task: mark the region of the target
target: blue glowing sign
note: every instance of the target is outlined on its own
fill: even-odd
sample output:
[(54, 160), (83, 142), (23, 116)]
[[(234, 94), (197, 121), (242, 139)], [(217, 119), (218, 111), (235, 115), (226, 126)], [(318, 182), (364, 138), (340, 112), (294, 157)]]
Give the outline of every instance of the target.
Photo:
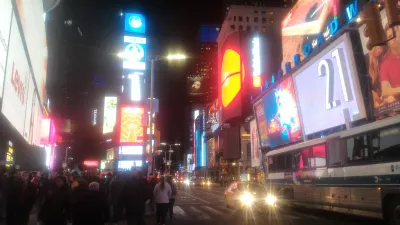
[(144, 15), (140, 14), (132, 13), (126, 13), (125, 16), (125, 23), (124, 21), (125, 32), (143, 34), (145, 34), (146, 24), (145, 18)]
[(146, 38), (137, 37), (129, 36), (124, 36), (124, 48), (123, 63), (123, 67), (124, 69), (145, 70), (146, 64)]
[(313, 39), (312, 40), (311, 42), (308, 42), (303, 45), (303, 52), (305, 56), (309, 56), (313, 50), (314, 49), (318, 47), (325, 41), (332, 37), (339, 29), (339, 22), (337, 18), (335, 18), (328, 24), (330, 25), (326, 26), (324, 30)]
[(358, 8), (358, 4), (357, 0), (355, 0), (353, 3), (346, 7), (346, 12), (347, 18), (349, 22), (353, 20), (357, 15), (359, 13)]

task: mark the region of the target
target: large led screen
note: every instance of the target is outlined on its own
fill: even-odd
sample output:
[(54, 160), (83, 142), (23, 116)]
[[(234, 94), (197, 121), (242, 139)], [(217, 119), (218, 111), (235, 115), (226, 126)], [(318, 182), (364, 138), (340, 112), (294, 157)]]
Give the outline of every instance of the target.
[(293, 75), (296, 87), (304, 132), (307, 135), (345, 124), (348, 117), (350, 121), (355, 121), (366, 117), (364, 105), (362, 100), (356, 67), (355, 65), (351, 42), (348, 35), (345, 34), (338, 39), (308, 62), (298, 71)]
[(269, 90), (267, 94), (263, 97), (264, 111), (265, 117), (267, 122), (267, 126), (269, 141), (271, 148), (298, 141), (302, 139), (302, 132), (300, 124), (300, 120), (297, 107), (293, 79), (289, 76), (276, 85), (273, 89)]
[(124, 69), (145, 70), (146, 68), (146, 38), (129, 36), (124, 36), (124, 52), (123, 67)]
[(37, 85), (39, 95), (42, 102), (45, 102), (47, 98), (46, 93), (46, 86), (47, 64), (47, 43), (45, 26), (43, 14), (44, 13), (43, 8), (42, 0), (38, 1), (26, 0), (17, 0), (16, 2), (20, 19), (22, 25), (23, 33), (27, 45), (28, 53), (31, 63), (33, 71), (34, 78)]
[(12, 11), (12, 7), (11, 0), (4, 0), (0, 1), (0, 97), (2, 97), (2, 90), (3, 86), (5, 69), (6, 65), (6, 60), (9, 42), (9, 37)]
[(143, 141), (144, 135), (144, 131), (143, 124), (142, 124), (144, 112), (144, 108), (140, 107), (121, 107), (121, 114), (120, 137), (120, 142), (123, 143), (142, 144), (144, 140)]
[(388, 28), (386, 10), (381, 10), (381, 22), (385, 30), (387, 38), (391, 39), (386, 46), (379, 46), (375, 47), (370, 51), (366, 48), (368, 40), (368, 38), (364, 36), (365, 25), (362, 25), (359, 29), (363, 50), (367, 64), (368, 72), (372, 82), (372, 94), (376, 118), (382, 118), (396, 114), (396, 111), (400, 111), (400, 63), (399, 59), (400, 55), (400, 26), (395, 26), (394, 29), (396, 35), (393, 34), (393, 30)]
[(283, 63), (290, 62), (294, 66), (293, 57), (295, 54), (299, 54), (302, 59), (313, 50), (311, 49), (318, 47), (323, 41), (327, 40), (338, 30), (339, 26), (338, 14), (340, 13), (340, 0), (327, 0), (323, 1), (319, 0), (299, 0), (294, 6), (283, 20), (282, 23), (282, 45)]
[(144, 34), (145, 33), (146, 25), (146, 21), (144, 15), (135, 13), (125, 13), (125, 19), (124, 24), (125, 32), (136, 33), (140, 34)]
[(27, 104), (27, 96), (29, 89), (30, 70), (25, 52), (19, 30), (16, 21), (15, 14), (13, 18), (10, 37), (9, 51), (5, 76), (4, 93), (2, 107), (2, 112), (4, 115), (21, 135), (24, 136), (24, 130), (25, 116)]
[(104, 104), (104, 109), (103, 128), (103, 134), (113, 132), (114, 128), (115, 124), (116, 126), (117, 112), (117, 97), (105, 97)]

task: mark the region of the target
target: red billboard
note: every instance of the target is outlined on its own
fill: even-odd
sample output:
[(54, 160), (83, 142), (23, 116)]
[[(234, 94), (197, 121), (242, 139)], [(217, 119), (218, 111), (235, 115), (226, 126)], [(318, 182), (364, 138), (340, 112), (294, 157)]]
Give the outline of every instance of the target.
[(144, 133), (143, 122), (142, 124), (144, 113), (144, 109), (143, 107), (135, 106), (123, 106), (121, 107), (120, 128), (120, 143), (131, 144), (143, 144), (144, 140)]

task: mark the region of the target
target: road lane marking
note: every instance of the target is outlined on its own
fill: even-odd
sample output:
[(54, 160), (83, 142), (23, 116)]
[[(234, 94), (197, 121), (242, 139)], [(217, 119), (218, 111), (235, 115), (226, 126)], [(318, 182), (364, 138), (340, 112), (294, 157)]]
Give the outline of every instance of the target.
[(195, 217), (200, 220), (207, 220), (212, 218), (200, 210), (193, 206), (188, 207), (197, 215)]
[(211, 207), (207, 206), (202, 206), (201, 208), (206, 210), (207, 211), (219, 216), (225, 216), (223, 217), (227, 216), (223, 213)]
[(200, 198), (194, 196), (186, 193), (186, 192), (183, 193), (191, 197), (204, 202), (209, 204), (211, 203)]

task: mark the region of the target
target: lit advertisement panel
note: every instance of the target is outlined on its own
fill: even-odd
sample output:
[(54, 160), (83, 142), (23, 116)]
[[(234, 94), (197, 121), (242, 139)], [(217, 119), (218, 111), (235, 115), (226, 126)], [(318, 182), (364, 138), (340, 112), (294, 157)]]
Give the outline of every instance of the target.
[(124, 36), (124, 46), (123, 67), (124, 69), (145, 70), (146, 68), (146, 38), (129, 36)]
[[(37, 95), (35, 95), (35, 89), (32, 76), (29, 76), (29, 81), (27, 93), (27, 104), (24, 123), (24, 131), (23, 136), (28, 143), (31, 144), (32, 144), (32, 140), (30, 137), (33, 135), (31, 134), (32, 130), (31, 128), (33, 109), (34, 105), (33, 104), (34, 98), (38, 98), (37, 97)], [(34, 100), (37, 101), (36, 99)]]
[(257, 167), (261, 166), (261, 150), (259, 147), (259, 141), (257, 129), (257, 123), (255, 119), (254, 119), (250, 121), (250, 132), (251, 150), (251, 166), (253, 167)]
[(144, 135), (144, 131), (143, 124), (142, 124), (144, 112), (144, 108), (140, 107), (121, 107), (121, 114), (120, 137), (120, 141), (121, 143), (125, 143), (142, 144), (144, 140), (143, 141)]
[(141, 160), (121, 160), (119, 161), (118, 162), (118, 169), (124, 169), (131, 170), (132, 167), (141, 167), (143, 163)]
[(44, 13), (42, 1), (36, 2), (38, 1), (26, 0), (17, 0), (16, 3), (22, 26), (23, 31), (23, 35), (25, 38), (33, 72), (34, 78), (37, 85), (39, 95), (42, 103), (47, 99), (46, 94), (46, 86), (47, 64), (47, 43), (45, 26), (43, 14)]
[(363, 48), (363, 52), (367, 63), (368, 73), (372, 82), (372, 95), (375, 112), (375, 116), (379, 119), (394, 115), (398, 111), (400, 110), (400, 81), (399, 77), (400, 71), (400, 64), (398, 59), (400, 56), (400, 26), (395, 26), (394, 30), (396, 34), (395, 38), (391, 39), (393, 36), (393, 30), (388, 28), (386, 12), (384, 8), (381, 12), (381, 23), (386, 31), (386, 35), (389, 40), (386, 46), (379, 46), (375, 47), (370, 51), (366, 48), (368, 40), (368, 38), (364, 36), (365, 25), (362, 25), (359, 29), (360, 36)]
[(6, 71), (4, 87), (4, 96), (2, 106), (2, 112), (5, 116), (21, 135), (23, 137), (26, 108), (27, 104), (27, 95), (29, 88), (30, 70), (25, 52), (19, 30), (16, 21), (15, 15), (14, 15), (11, 29), (9, 50)]
[(366, 117), (364, 105), (361, 94), (356, 67), (355, 65), (351, 42), (349, 36), (346, 34), (339, 38), (308, 62), (299, 70), (293, 75), (295, 83), (304, 132), (307, 135), (345, 124), (348, 112), (350, 122), (362, 119)]
[(117, 112), (117, 101), (118, 103), (117, 97), (105, 97), (104, 105), (104, 109), (103, 128), (103, 134), (113, 132), (114, 128), (115, 124), (116, 126)]
[(97, 161), (87, 160), (83, 162), (84, 165), (88, 167), (98, 167), (99, 166), (99, 162)]
[(262, 148), (266, 148), (269, 146), (269, 142), (267, 124), (264, 109), (264, 105), (262, 100), (259, 101), (259, 102), (255, 104), (254, 109), (256, 117), (257, 125), (259, 134), (260, 142)]
[(294, 66), (293, 57), (296, 54), (300, 54), (300, 58), (302, 59), (310, 53), (311, 53), (312, 49), (320, 45), (324, 41), (329, 39), (339, 28), (339, 22), (338, 18), (340, 11), (340, 0), (327, 0), (323, 1), (319, 0), (299, 0), (294, 6), (283, 20), (282, 23), (282, 45), (283, 63), (290, 62)]
[(4, 75), (6, 67), (6, 60), (9, 42), (9, 37), (12, 14), (12, 7), (11, 0), (3, 0), (1, 1), (0, 2), (0, 53), (0, 97), (2, 97), (2, 90), (4, 79)]
[(124, 155), (142, 155), (143, 153), (143, 151), (144, 147), (142, 146), (120, 146), (119, 153), (119, 154)]
[(146, 29), (146, 21), (144, 15), (135, 13), (125, 13), (125, 19), (124, 24), (125, 32), (133, 33), (144, 34)]
[(267, 123), (267, 127), (270, 145), (272, 148), (283, 145), (298, 141), (302, 139), (302, 132), (300, 124), (300, 120), (297, 107), (293, 79), (289, 76), (280, 82), (263, 97), (264, 111)]

